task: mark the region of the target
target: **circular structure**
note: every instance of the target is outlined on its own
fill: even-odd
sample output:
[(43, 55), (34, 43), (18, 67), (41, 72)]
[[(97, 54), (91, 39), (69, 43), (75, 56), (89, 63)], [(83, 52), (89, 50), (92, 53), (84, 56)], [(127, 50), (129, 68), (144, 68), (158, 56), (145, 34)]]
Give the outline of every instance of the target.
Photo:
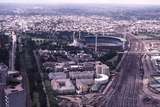
[(85, 43), (87, 47), (92, 48), (94, 49), (96, 46), (97, 50), (113, 49), (119, 49), (123, 50), (125, 48), (127, 40), (126, 42), (126, 39), (120, 38), (121, 37), (109, 36), (102, 36), (100, 35), (96, 36), (90, 35), (92, 36), (86, 36), (85, 39)]
[(109, 77), (107, 75), (103, 74), (97, 74), (97, 78), (95, 78), (95, 84), (106, 84), (108, 81)]

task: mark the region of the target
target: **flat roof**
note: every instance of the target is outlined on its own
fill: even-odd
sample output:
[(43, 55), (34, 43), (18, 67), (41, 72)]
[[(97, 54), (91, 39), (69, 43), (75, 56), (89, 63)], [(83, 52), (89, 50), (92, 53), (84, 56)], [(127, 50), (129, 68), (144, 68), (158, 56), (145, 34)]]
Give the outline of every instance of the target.
[(160, 56), (151, 56), (151, 59), (159, 59), (160, 61)]
[(68, 90), (75, 90), (75, 88), (70, 79), (55, 79), (57, 80), (53, 80), (51, 81), (52, 89), (55, 90), (61, 90), (59, 91)]
[(92, 79), (76, 79), (76, 84), (79, 84), (90, 85), (94, 83), (94, 80)]
[(65, 79), (66, 77), (66, 73), (62, 72), (58, 72), (52, 73), (52, 72), (48, 74), (49, 79)]
[(24, 90), (22, 86), (22, 84), (19, 84), (13, 87), (9, 85), (10, 86), (7, 86), (6, 90), (5, 88), (5, 93), (8, 95), (14, 93), (19, 92)]

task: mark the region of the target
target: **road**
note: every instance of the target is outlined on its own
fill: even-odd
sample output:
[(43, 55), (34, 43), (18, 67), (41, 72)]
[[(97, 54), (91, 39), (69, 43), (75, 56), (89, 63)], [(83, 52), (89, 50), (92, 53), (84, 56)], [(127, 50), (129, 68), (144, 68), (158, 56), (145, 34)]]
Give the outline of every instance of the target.
[[(12, 39), (12, 45), (11, 50), (9, 56), (10, 57), (9, 60), (9, 70), (13, 71), (17, 70), (15, 68), (16, 55), (17, 41), (17, 34), (16, 36), (15, 32), (13, 32), (11, 33)], [(22, 67), (23, 63), (19, 64), (21, 65), (20, 70), (22, 71), (20, 71), (22, 75), (23, 79), (22, 85), (23, 84), (24, 84), (23, 87), (27, 94), (25, 95), (27, 95), (26, 98), (27, 98), (26, 103), (27, 101), (26, 107), (31, 107), (31, 96), (28, 94), (30, 93), (29, 88), (28, 78), (26, 72), (23, 71), (25, 71), (24, 68), (25, 70), (25, 65), (23, 66)]]
[(36, 61), (36, 63), (38, 70), (39, 73), (41, 78), (43, 88), (43, 92), (44, 92), (46, 98), (44, 99), (46, 99), (46, 103), (47, 107), (50, 107), (49, 99), (46, 88), (44, 81), (44, 76), (41, 70), (40, 63), (39, 59), (40, 59), (36, 53), (36, 51), (33, 51), (34, 56)]

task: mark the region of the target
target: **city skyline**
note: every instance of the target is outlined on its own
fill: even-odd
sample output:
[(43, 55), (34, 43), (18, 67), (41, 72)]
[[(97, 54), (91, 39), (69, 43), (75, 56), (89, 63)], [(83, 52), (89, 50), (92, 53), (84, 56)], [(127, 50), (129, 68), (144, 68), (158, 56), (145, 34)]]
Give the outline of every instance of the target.
[(0, 1), (0, 3), (16, 3), (31, 4), (66, 4), (64, 3), (71, 4), (76, 4), (74, 3), (81, 4), (90, 4), (88, 3), (95, 4), (138, 4), (143, 5), (141, 4), (146, 5), (160, 5), (160, 1), (158, 0), (93, 0), (95, 1), (91, 0), (73, 0), (75, 1), (69, 0), (6, 0), (4, 1)]

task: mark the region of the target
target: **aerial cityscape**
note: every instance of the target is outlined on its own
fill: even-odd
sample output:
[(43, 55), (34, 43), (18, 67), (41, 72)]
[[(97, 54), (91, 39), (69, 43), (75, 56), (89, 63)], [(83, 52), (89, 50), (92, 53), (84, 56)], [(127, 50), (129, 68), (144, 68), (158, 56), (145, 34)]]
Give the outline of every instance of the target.
[(91, 0), (76, 0), (72, 2), (69, 0), (52, 0), (36, 0), (32, 2), (32, 0), (8, 0), (4, 1), (0, 1), (0, 107), (160, 107), (160, 5), (160, 1), (156, 0), (112, 0), (98, 0), (93, 1)]

